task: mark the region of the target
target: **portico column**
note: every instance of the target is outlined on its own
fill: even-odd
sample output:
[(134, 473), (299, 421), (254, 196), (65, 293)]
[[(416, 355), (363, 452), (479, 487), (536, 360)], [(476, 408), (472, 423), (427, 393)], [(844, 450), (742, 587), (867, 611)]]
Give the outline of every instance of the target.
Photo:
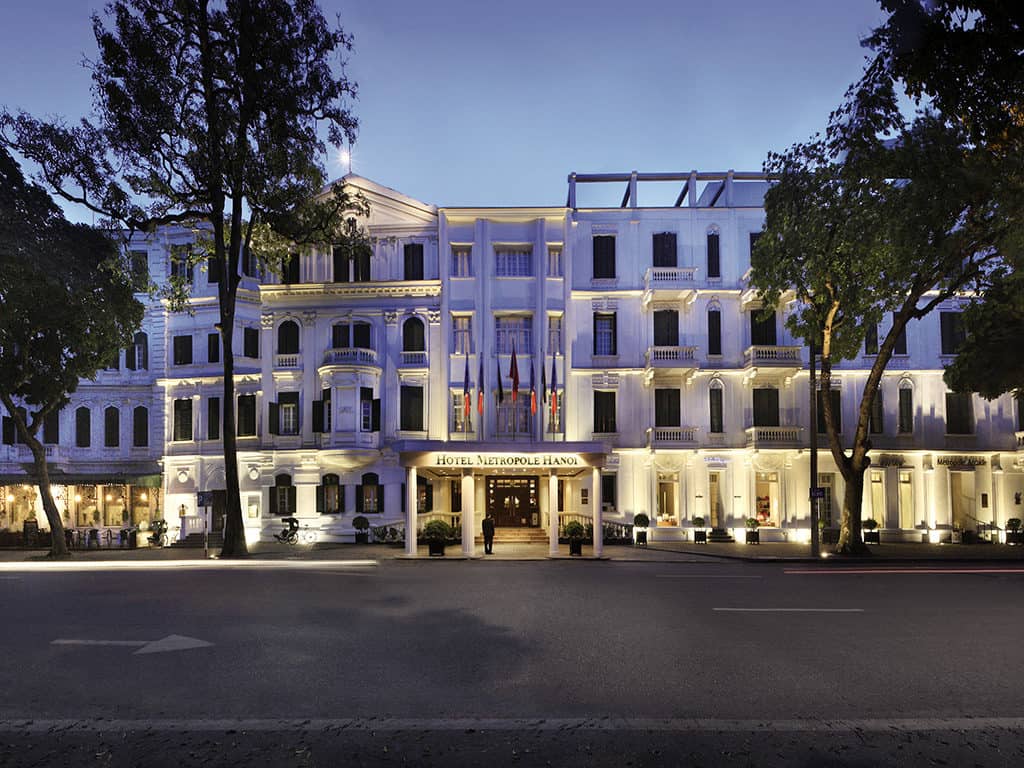
[(558, 480), (556, 472), (552, 471), (549, 475), (548, 482), (549, 535), (549, 556), (556, 557), (559, 553), (558, 535), (559, 531), (558, 492)]
[(593, 486), (592, 493), (593, 513), (593, 557), (603, 557), (603, 522), (602, 499), (601, 476), (600, 469), (596, 467), (592, 469)]
[(475, 480), (471, 471), (466, 471), (461, 478), (462, 518), (462, 551), (465, 556), (472, 557), (475, 553)]
[(416, 528), (417, 516), (417, 471), (415, 467), (408, 467), (406, 485), (406, 556), (417, 556), (417, 532)]

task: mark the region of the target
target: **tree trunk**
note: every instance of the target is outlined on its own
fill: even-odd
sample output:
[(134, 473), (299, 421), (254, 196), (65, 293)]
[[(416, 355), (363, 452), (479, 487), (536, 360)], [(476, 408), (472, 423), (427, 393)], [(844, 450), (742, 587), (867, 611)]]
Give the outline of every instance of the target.
[(864, 481), (867, 465), (858, 467), (850, 466), (849, 471), (843, 473), (845, 484), (839, 541), (835, 550), (835, 554), (860, 555), (870, 554), (870, 550), (863, 541), (861, 530), (861, 514), (864, 486)]
[(235, 393), (233, 377), (233, 331), (234, 319), (233, 314), (226, 317), (222, 312), (222, 330), (224, 370), (223, 385), (223, 438), (226, 496), (226, 514), (224, 530), (224, 540), (220, 557), (244, 557), (249, 554), (246, 539), (240, 499), (240, 490), (237, 453), (237, 434), (235, 410)]
[(35, 471), (44, 511), (48, 520), (51, 533), (51, 544), (50, 551), (48, 556), (52, 558), (64, 558), (70, 556), (67, 546), (63, 521), (57, 509), (52, 495), (45, 453), (45, 448), (34, 436), (30, 436), (29, 445), (33, 455)]

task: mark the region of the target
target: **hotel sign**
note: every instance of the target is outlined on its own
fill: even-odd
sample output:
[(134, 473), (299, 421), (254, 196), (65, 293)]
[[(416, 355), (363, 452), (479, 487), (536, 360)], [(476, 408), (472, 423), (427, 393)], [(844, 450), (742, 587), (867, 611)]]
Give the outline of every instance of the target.
[(937, 459), (938, 465), (961, 466), (982, 466), (986, 465), (986, 460), (984, 457), (972, 456), (942, 456)]
[(436, 452), (428, 456), (424, 463), (429, 466), (472, 469), (483, 468), (505, 469), (528, 468), (532, 469), (547, 468), (571, 468), (589, 466), (579, 454), (534, 453), (470, 453)]

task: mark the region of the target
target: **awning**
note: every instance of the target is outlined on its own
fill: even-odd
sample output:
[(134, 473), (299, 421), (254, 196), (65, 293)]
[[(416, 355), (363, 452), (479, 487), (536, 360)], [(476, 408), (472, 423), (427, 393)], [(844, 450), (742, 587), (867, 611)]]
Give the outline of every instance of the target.
[[(162, 487), (162, 475), (159, 471), (153, 472), (137, 471), (133, 472), (127, 471), (122, 472), (112, 471), (98, 473), (64, 472), (57, 469), (51, 469), (48, 474), (51, 485), (129, 485), (154, 488)], [(25, 474), (16, 474), (8, 473), (0, 474), (0, 485), (33, 484), (38, 483), (34, 471), (26, 469)]]

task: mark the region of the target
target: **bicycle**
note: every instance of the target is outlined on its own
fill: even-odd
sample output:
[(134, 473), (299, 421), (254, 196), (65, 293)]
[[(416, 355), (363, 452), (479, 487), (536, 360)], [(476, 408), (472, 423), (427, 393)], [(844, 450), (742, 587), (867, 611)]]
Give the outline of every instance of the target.
[(310, 545), (316, 542), (316, 531), (307, 525), (300, 527), (297, 519), (293, 517), (286, 517), (281, 520), (287, 526), (278, 534), (274, 534), (274, 538), (279, 542), (294, 545), (301, 543), (305, 545)]

